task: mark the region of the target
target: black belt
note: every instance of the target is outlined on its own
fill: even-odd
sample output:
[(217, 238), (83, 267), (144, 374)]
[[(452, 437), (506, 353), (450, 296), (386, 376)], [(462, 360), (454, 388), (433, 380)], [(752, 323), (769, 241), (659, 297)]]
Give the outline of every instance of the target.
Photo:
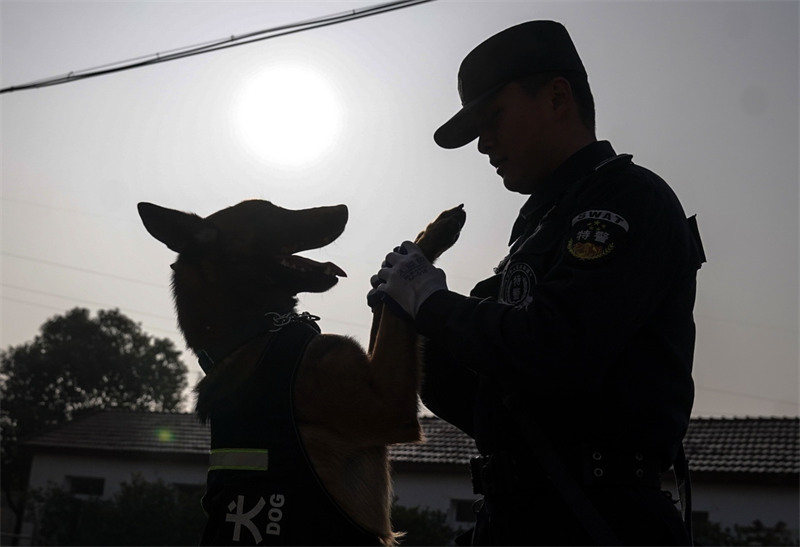
[(588, 486), (639, 486), (655, 488), (660, 488), (660, 467), (658, 459), (644, 451), (620, 451), (599, 448), (586, 450), (582, 455), (582, 461), (583, 483)]
[[(641, 451), (614, 451), (592, 448), (581, 450), (572, 463), (565, 466), (578, 483), (586, 487), (622, 486), (659, 488), (660, 484), (658, 464), (656, 459)], [(470, 462), (473, 487), (474, 493), (488, 496), (513, 494), (552, 485), (546, 474), (542, 471), (533, 455), (525, 452), (499, 452), (491, 455), (473, 458)]]
[(489, 496), (522, 492), (546, 485), (548, 480), (528, 454), (519, 453), (499, 452), (491, 455), (472, 458), (470, 462), (473, 490), (474, 494), (489, 495)]

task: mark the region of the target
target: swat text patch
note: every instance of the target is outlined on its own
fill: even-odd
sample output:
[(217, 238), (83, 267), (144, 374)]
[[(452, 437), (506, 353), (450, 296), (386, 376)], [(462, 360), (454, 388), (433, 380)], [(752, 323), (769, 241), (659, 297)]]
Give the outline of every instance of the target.
[(575, 216), (572, 220), (572, 227), (567, 244), (567, 249), (571, 256), (581, 261), (592, 261), (608, 256), (616, 250), (630, 228), (628, 222), (621, 216), (613, 212), (605, 210), (589, 210)]

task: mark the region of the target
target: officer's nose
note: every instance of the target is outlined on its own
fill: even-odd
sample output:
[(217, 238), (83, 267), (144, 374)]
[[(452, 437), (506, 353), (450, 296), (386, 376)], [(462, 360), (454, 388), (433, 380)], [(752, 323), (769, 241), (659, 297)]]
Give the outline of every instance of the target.
[(489, 154), (493, 143), (493, 139), (490, 136), (489, 132), (484, 130), (479, 133), (477, 144), (478, 151), (483, 154)]

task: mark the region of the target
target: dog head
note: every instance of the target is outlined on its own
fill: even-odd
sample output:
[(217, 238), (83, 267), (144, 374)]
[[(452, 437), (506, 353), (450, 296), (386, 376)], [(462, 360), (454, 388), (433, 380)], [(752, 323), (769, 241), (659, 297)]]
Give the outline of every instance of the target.
[(345, 205), (297, 210), (284, 209), (264, 200), (249, 200), (219, 211), (205, 218), (147, 203), (139, 203), (138, 210), (145, 227), (150, 234), (179, 255), (173, 266), (173, 291), (180, 325), (190, 346), (194, 347), (191, 338), (246, 319), (268, 311), (281, 312), (291, 311), (296, 303), (295, 295), (301, 292), (323, 292), (333, 287), (345, 272), (333, 263), (320, 263), (294, 254), (322, 247), (334, 241), (344, 230), (349, 215)]

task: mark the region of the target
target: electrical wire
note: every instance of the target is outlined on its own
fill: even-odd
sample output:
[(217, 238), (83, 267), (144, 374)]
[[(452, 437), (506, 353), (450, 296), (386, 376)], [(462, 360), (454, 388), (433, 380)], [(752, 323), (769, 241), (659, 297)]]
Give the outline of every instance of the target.
[[(797, 401), (793, 401), (771, 397), (767, 397), (739, 391), (727, 390), (711, 387), (698, 383), (695, 388), (699, 391), (718, 393), (724, 395), (763, 401), (784, 405), (792, 405), (797, 406)], [(68, 300), (78, 303), (95, 306), (103, 309), (120, 308), (119, 305), (112, 306), (108, 304), (79, 298), (41, 291), (24, 287), (3, 283), (2, 286), (11, 289), (23, 291), (44, 296)], [(40, 304), (3, 295), (2, 300), (60, 311), (64, 311), (62, 307)], [(133, 309), (122, 307), (123, 312), (174, 322), (174, 318)], [(333, 318), (325, 318), (327, 322), (363, 328), (367, 325)], [(179, 333), (178, 329), (169, 330), (148, 325), (148, 330), (155, 330), (175, 336)], [(100, 273), (91, 271), (89, 273)], [(129, 279), (125, 281), (134, 281)]]
[(0, 251), (0, 255), (18, 259), (47, 265), (100, 276), (102, 277), (115, 279), (127, 282), (159, 288), (164, 288), (168, 286), (167, 282), (161, 283), (151, 282), (104, 272), (82, 267), (74, 266), (58, 262), (37, 258), (4, 251)]
[[(133, 309), (124, 306), (114, 305), (28, 288), (2, 282), (3, 287), (48, 297), (62, 299), (81, 304), (94, 306), (102, 309), (119, 308), (126, 313), (139, 315), (167, 321), (174, 321), (174, 318)], [(724, 395), (768, 402), (776, 404), (797, 406), (797, 401), (793, 401), (756, 395), (739, 391), (727, 390), (711, 387), (698, 383), (695, 389), (702, 391), (716, 393)], [(160, 285), (138, 281), (134, 279), (121, 277), (92, 270), (85, 269), (4, 252), (2, 254), (55, 266), (66, 268), (101, 276), (114, 278), (129, 282), (142, 283), (159, 287)], [(6, 301), (59, 311), (66, 311), (61, 307), (42, 304), (7, 296), (3, 293), (0, 297)], [(354, 327), (366, 328), (365, 324), (333, 318), (325, 317), (326, 322)], [(177, 328), (170, 330), (146, 324), (147, 330), (154, 330), (179, 338)]]
[(784, 399), (778, 399), (773, 397), (761, 396), (737, 391), (706, 387), (700, 384), (696, 384), (696, 389), (699, 391), (703, 391), (722, 394), (725, 395), (750, 399), (771, 402), (777, 404), (798, 406), (798, 401), (792, 401)]
[[(0, 251), (0, 256), (5, 256), (28, 261), (89, 274), (111, 279), (115, 279), (129, 283), (134, 283), (161, 289), (166, 289), (169, 283), (156, 283), (113, 274), (92, 269), (74, 266), (58, 262), (2, 251)], [(45, 293), (37, 290), (10, 284), (4, 282), (2, 285), (12, 289), (16, 289), (39, 294), (63, 299), (80, 301), (81, 300), (70, 296), (49, 293)], [(368, 324), (327, 317), (324, 320), (334, 323), (361, 328), (368, 328)], [(136, 312), (145, 315), (151, 315), (163, 319), (173, 319), (144, 312)], [(83, 302), (95, 305), (108, 307), (107, 304), (96, 302)]]
[(429, 2), (435, 0), (401, 0), (340, 13), (267, 29), (207, 42), (202, 44), (175, 49), (164, 53), (158, 53), (72, 72), (23, 84), (0, 89), (0, 94), (52, 86), (152, 65), (249, 44), (296, 33), (351, 21)]
[[(68, 311), (68, 308), (52, 305), (42, 304), (21, 299), (10, 297), (3, 295), (2, 300), (28, 306), (64, 313)], [(156, 331), (166, 334), (174, 342), (181, 339), (177, 327), (172, 329), (167, 329), (150, 325), (146, 323), (142, 323), (142, 327), (145, 332)], [(97, 309), (118, 309), (126, 315), (130, 315), (137, 312), (118, 306), (103, 306)], [(14, 343), (14, 345), (20, 345), (26, 342)]]
[[(103, 308), (116, 307), (100, 302), (83, 299), (35, 289), (28, 288), (12, 284), (2, 283), (2, 287), (8, 288), (14, 290), (23, 291), (38, 295), (67, 300), (70, 301)], [(133, 309), (129, 309), (134, 313), (171, 322), (175, 321), (174, 317), (155, 314)]]

